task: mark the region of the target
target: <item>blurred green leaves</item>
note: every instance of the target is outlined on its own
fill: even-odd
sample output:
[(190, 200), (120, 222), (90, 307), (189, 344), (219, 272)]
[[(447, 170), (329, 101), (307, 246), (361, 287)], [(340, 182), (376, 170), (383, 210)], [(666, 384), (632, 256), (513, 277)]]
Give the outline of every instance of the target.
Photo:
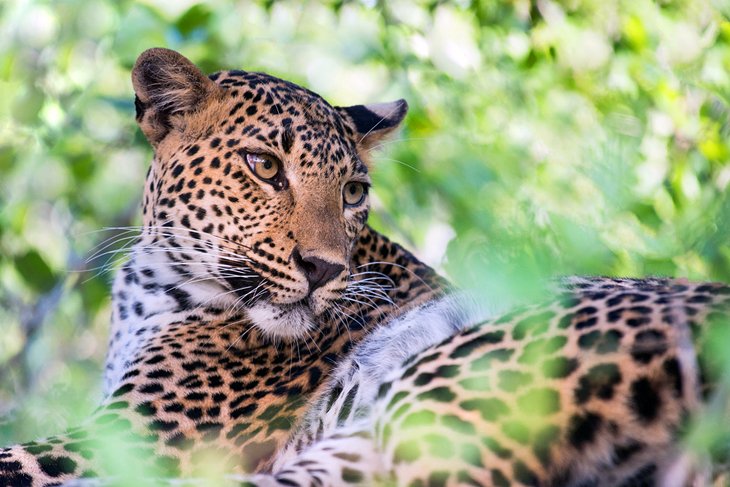
[[(97, 269), (104, 260), (83, 264), (93, 248), (111, 234), (100, 229), (138, 224), (138, 205), (150, 150), (136, 128), (129, 71), (140, 51), (158, 45), (180, 50), (207, 71), (230, 68), (265, 71), (310, 87), (337, 106), (406, 98), (411, 108), (404, 129), (376, 156), (373, 225), (410, 246), (461, 284), (480, 286), (493, 296), (532, 292), (541, 277), (558, 274), (671, 275), (730, 281), (730, 22), (726, 3), (711, 0), (535, 1), (524, 0), (267, 2), (146, 0), (141, 2), (10, 0), (0, 4), (0, 330), (0, 361), (0, 372), (0, 444), (47, 434), (50, 428), (83, 417), (94, 406), (107, 336), (109, 275)], [(46, 327), (31, 340), (27, 316), (40, 316)], [(60, 413), (34, 423), (31, 403)], [(64, 293), (51, 310), (39, 306), (55, 288)]]
[(48, 292), (53, 287), (54, 279), (54, 274), (46, 262), (37, 251), (31, 250), (15, 258), (14, 261), (15, 268), (25, 281), (32, 287), (34, 291), (41, 292)]

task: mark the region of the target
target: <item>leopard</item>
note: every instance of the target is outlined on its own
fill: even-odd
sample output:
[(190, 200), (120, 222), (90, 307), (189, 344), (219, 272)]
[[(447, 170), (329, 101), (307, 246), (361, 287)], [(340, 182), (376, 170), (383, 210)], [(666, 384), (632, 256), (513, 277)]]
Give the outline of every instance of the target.
[[(440, 297), (367, 336), (339, 366), (277, 457), (270, 472), (235, 478), (247, 486), (393, 485), (416, 486), (537, 486), (606, 487), (727, 485), (730, 400), (725, 356), (730, 322), (730, 284), (660, 278), (573, 277), (550, 283), (542, 301), (504, 310), (478, 310), (479, 294), (462, 303), (450, 296)], [(705, 418), (716, 432), (709, 446), (690, 445), (686, 440)], [(420, 333), (426, 340), (414, 340)]]
[(132, 68), (136, 121), (154, 151), (142, 198), (142, 226), (113, 282), (110, 336), (101, 404), (83, 423), (55, 436), (0, 449), (0, 486), (49, 486), (87, 479), (127, 479), (134, 485), (154, 478), (195, 476), (213, 472), (255, 472), (281, 448), (312, 397), (340, 360), (373, 328), (443, 294), (450, 285), (413, 254), (367, 225), (372, 150), (398, 127), (408, 110), (406, 101), (335, 108), (310, 90), (266, 74), (239, 70), (221, 71), (208, 76), (179, 52), (154, 47), (141, 54)]
[[(236, 71), (206, 78), (185, 58), (171, 51), (153, 50), (141, 56), (133, 71), (139, 125), (155, 149), (142, 212), (146, 227), (128, 263), (117, 277), (107, 379), (108, 398), (89, 425), (73, 428), (65, 435), (0, 451), (0, 471), (8, 484), (44, 485), (109, 474), (97, 457), (98, 437), (119, 436), (124, 447), (151, 464), (144, 475), (197, 476), (205, 461), (220, 460), (212, 468), (225, 474), (220, 480), (246, 486), (440, 485), (698, 486), (725, 475), (727, 435), (715, 451), (702, 453), (687, 447), (683, 439), (696, 421), (709, 413), (726, 420), (728, 403), (722, 364), (722, 333), (730, 320), (730, 285), (662, 278), (570, 277), (548, 287), (545, 299), (507, 310), (478, 293), (461, 294), (411, 254), (361, 222), (348, 234), (347, 210), (342, 210), (346, 235), (353, 235), (343, 261), (331, 247), (323, 258), (301, 252), (302, 233), (330, 220), (321, 213), (308, 225), (297, 219), (296, 207), (265, 207), (267, 230), (278, 235), (268, 243), (258, 227), (241, 216), (236, 222), (236, 202), (219, 216), (211, 203), (197, 223), (191, 215), (201, 203), (184, 201), (188, 220), (166, 208), (181, 209), (171, 195), (186, 191), (187, 180), (166, 187), (155, 179), (174, 172), (178, 158), (203, 138), (211, 144), (220, 130), (221, 107), (202, 104), (224, 86), (225, 91), (245, 86), (253, 99), (271, 92), (274, 104), (284, 96), (307, 97), (308, 103), (293, 103), (325, 111), (330, 133), (349, 142), (367, 170), (367, 152), (378, 143), (367, 138), (387, 136), (405, 115), (405, 102), (333, 109), (317, 96), (284, 81)], [(270, 146), (284, 148), (284, 140), (270, 140), (269, 152), (241, 162), (249, 187), (215, 181), (215, 191), (247, 190), (257, 183), (256, 165), (271, 175), (293, 160)], [(348, 192), (354, 202), (367, 188), (352, 190), (344, 172), (336, 197), (344, 208)], [(201, 228), (212, 209), (216, 216), (234, 218), (233, 235), (225, 226)], [(160, 285), (153, 262), (162, 255), (171, 285)], [(206, 175), (206, 158), (177, 171), (198, 176)], [(324, 277), (328, 263), (345, 267), (329, 286)], [(280, 240), (288, 266), (271, 271)], [(291, 181), (272, 176), (274, 191), (288, 191)], [(340, 146), (331, 140), (318, 148), (331, 156)], [(297, 293), (296, 281), (310, 280), (304, 299)], [(346, 283), (364, 292), (348, 301)], [(249, 128), (247, 134), (264, 143), (265, 133)], [(138, 298), (137, 289), (153, 292), (148, 302)], [(269, 128), (281, 132), (280, 117)], [(189, 405), (207, 392), (202, 405)], [(268, 110), (279, 116), (292, 108)], [(333, 235), (320, 233), (316, 240), (325, 241)], [(361, 275), (351, 269), (374, 268)]]

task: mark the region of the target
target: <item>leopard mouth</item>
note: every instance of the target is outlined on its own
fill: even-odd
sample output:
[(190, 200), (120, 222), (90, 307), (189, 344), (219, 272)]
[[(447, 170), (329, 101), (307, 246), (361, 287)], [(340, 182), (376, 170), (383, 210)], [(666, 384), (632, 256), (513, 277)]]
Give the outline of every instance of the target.
[(296, 301), (285, 303), (276, 303), (272, 301), (272, 294), (266, 285), (267, 280), (257, 274), (254, 276), (248, 275), (244, 277), (234, 276), (227, 276), (225, 279), (231, 289), (240, 301), (242, 306), (247, 307), (253, 306), (262, 302), (266, 302), (279, 309), (283, 312), (290, 312), (303, 309), (310, 313), (314, 311), (312, 294), (309, 294)]
[(247, 268), (245, 275), (229, 275), (224, 277), (230, 288), (235, 294), (244, 306), (251, 306), (263, 300), (269, 300), (271, 295), (270, 290), (263, 284), (267, 281), (258, 274)]
[(277, 305), (262, 300), (245, 310), (254, 325), (262, 332), (264, 336), (274, 340), (297, 341), (305, 338), (314, 330), (318, 328), (316, 317), (305, 300), (294, 303)]
[(302, 313), (313, 316), (321, 316), (330, 306), (326, 300), (318, 299), (315, 295), (316, 291), (310, 292), (296, 301), (286, 302), (277, 302), (269, 288), (267, 279), (249, 268), (241, 270), (240, 275), (227, 275), (223, 277), (231, 292), (235, 294), (242, 307), (251, 307), (265, 303), (279, 310), (283, 314), (296, 313)]

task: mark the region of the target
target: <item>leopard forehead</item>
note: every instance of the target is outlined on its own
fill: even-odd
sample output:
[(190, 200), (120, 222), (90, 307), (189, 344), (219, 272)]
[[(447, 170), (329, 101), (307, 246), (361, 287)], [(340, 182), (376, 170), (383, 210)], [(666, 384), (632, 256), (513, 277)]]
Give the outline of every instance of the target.
[[(235, 242), (245, 240), (251, 233), (276, 232), (290, 223), (286, 238), (296, 240), (297, 227), (326, 224), (320, 218), (327, 216), (330, 223), (348, 223), (338, 216), (342, 185), (353, 177), (368, 182), (368, 168), (359, 156), (354, 131), (337, 111), (320, 96), (302, 87), (266, 74), (233, 70), (215, 73), (209, 77), (221, 88), (220, 94), (203, 107), (186, 114), (175, 122), (180, 129), (177, 134), (167, 137), (157, 148), (156, 155), (160, 163), (161, 186), (167, 187), (169, 193), (179, 193), (184, 205), (182, 223), (187, 227), (193, 216), (207, 224), (201, 230), (206, 234), (218, 234)], [(276, 191), (255, 177), (246, 165), (245, 153), (267, 154), (281, 163), (287, 191)], [(224, 203), (213, 204), (211, 213), (192, 203), (211, 197), (221, 199)], [(355, 211), (354, 226), (363, 225), (367, 214), (367, 205)], [(169, 206), (172, 199), (162, 198), (161, 206)], [(348, 239), (353, 239), (356, 232), (348, 227)], [(297, 205), (307, 211), (295, 212)], [(233, 232), (224, 232), (226, 226)], [(338, 244), (346, 245), (341, 238)]]
[[(347, 250), (367, 217), (367, 204), (351, 211), (345, 217), (341, 202), (342, 184), (355, 177), (367, 184), (368, 168), (359, 156), (353, 130), (336, 110), (317, 94), (289, 82), (264, 74), (233, 70), (215, 73), (209, 77), (221, 88), (219, 95), (202, 108), (178, 117), (172, 123), (177, 129), (157, 146), (156, 191), (149, 204), (159, 211), (156, 221), (176, 218), (184, 227), (223, 238), (230, 243), (244, 243), (247, 250), (257, 252), (261, 246), (288, 254), (273, 257), (269, 254), (261, 255), (273, 264), (282, 264), (296, 243), (303, 243), (311, 251), (323, 245)], [(286, 182), (284, 188), (274, 188), (258, 179), (246, 164), (245, 155), (250, 153), (271, 155), (281, 164)], [(313, 225), (322, 229), (317, 242), (301, 242)], [(346, 256), (327, 255), (327, 260), (342, 261)], [(342, 227), (343, 233), (327, 227)]]
[(359, 155), (354, 131), (333, 106), (318, 95), (302, 87), (266, 74), (236, 70), (218, 72), (209, 76), (221, 89), (218, 99), (202, 109), (188, 113), (180, 123), (186, 136), (181, 139), (192, 142), (182, 151), (175, 151), (181, 141), (173, 138), (167, 146), (172, 149), (169, 156), (188, 163), (192, 177), (201, 176), (204, 170), (196, 168), (205, 156), (219, 158), (213, 164), (223, 164), (236, 159), (241, 150), (246, 150), (271, 154), (281, 161), (292, 183), (306, 183), (316, 179), (335, 187), (339, 179), (355, 175), (367, 175), (368, 168)]
[(225, 144), (230, 148), (238, 144), (237, 136), (268, 145), (271, 149), (284, 154), (291, 154), (300, 145), (296, 161), (290, 162), (306, 175), (320, 175), (325, 177), (342, 176), (348, 171), (356, 173), (367, 173), (367, 168), (358, 155), (353, 131), (334, 108), (316, 93), (287, 81), (262, 73), (233, 70), (215, 73), (209, 77), (224, 89), (224, 96), (228, 98), (228, 111), (219, 123), (224, 135), (229, 137)]

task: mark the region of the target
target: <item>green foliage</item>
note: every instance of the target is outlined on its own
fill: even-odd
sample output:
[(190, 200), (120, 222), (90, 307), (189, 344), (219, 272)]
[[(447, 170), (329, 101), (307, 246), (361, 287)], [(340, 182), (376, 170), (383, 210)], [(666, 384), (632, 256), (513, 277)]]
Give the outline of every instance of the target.
[(151, 151), (135, 127), (129, 71), (138, 53), (151, 46), (165, 46), (179, 50), (208, 71), (232, 67), (265, 71), (305, 85), (337, 105), (407, 98), (411, 109), (402, 133), (383, 147), (375, 171), (374, 225), (420, 251), (421, 255), (461, 283), (480, 287), (497, 297), (528, 289), (539, 277), (558, 274), (671, 275), (730, 281), (730, 123), (730, 6), (718, 0), (686, 0), (458, 1), (213, 2), (146, 0), (141, 2), (6, 0), (0, 6), (0, 286), (0, 444), (48, 434), (87, 415), (96, 401), (109, 315), (105, 252), (87, 261), (94, 247), (120, 231), (99, 229), (137, 224), (141, 187)]

